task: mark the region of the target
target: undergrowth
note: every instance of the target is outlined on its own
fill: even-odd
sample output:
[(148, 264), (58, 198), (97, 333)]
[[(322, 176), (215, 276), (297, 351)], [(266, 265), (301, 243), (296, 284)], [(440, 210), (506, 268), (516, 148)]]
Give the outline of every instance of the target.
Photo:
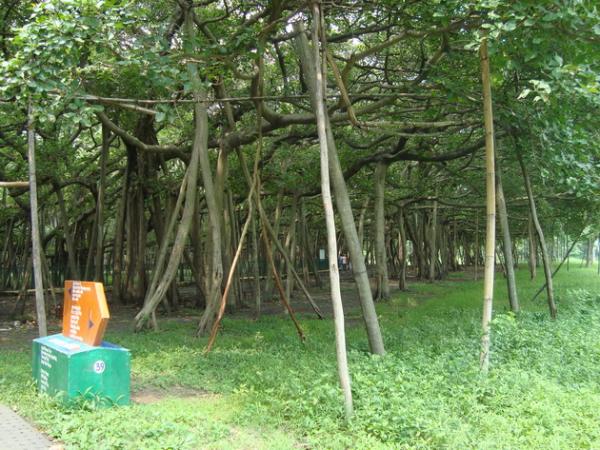
[[(106, 339), (131, 348), (133, 387), (169, 388), (176, 385), (216, 394), (200, 398), (166, 399), (156, 403), (98, 410), (92, 401), (67, 410), (50, 398), (38, 396), (30, 380), (30, 355), (26, 352), (0, 351), (0, 401), (13, 407), (72, 448), (352, 448), (545, 448), (600, 448), (600, 390), (600, 278), (591, 270), (580, 269), (559, 273), (556, 279), (559, 319), (550, 320), (542, 296), (533, 303), (528, 300), (541, 281), (530, 282), (523, 271), (518, 274), (523, 311), (518, 317), (508, 312), (504, 279), (497, 279), (492, 339), (491, 369), (486, 377), (478, 372), (478, 358), (482, 291), (480, 281), (449, 281), (433, 284), (417, 284), (388, 302), (377, 305), (388, 353), (381, 357), (369, 355), (364, 329), (353, 321), (347, 335), (355, 414), (350, 423), (343, 420), (342, 400), (336, 377), (332, 321), (300, 316), (308, 341), (301, 345), (288, 318), (267, 316), (257, 321), (226, 318), (214, 351), (203, 355), (205, 340), (192, 338), (194, 322), (164, 321), (160, 332), (134, 335), (126, 332), (109, 332)], [(356, 317), (357, 311), (349, 311), (347, 316)]]

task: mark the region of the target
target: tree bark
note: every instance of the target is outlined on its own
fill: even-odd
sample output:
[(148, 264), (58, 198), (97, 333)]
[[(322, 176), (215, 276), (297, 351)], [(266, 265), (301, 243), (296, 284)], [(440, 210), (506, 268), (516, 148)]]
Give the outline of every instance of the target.
[(219, 326), (225, 311), (226, 301), (229, 289), (231, 288), (240, 256), (242, 252), (244, 241), (250, 225), (253, 220), (253, 203), (252, 199), (255, 187), (255, 183), (254, 183), (248, 196), (248, 216), (244, 224), (236, 251), (234, 255), (222, 296), (217, 316), (213, 324), (212, 324), (210, 336), (205, 351), (210, 352), (215, 341)]
[[(206, 307), (198, 325), (197, 335), (201, 335), (209, 331), (215, 319), (221, 291), (221, 284), (223, 277), (223, 272), (221, 246), (220, 211), (218, 207), (216, 194), (208, 152), (208, 116), (206, 104), (202, 102), (206, 98), (198, 72), (197, 63), (188, 62), (187, 67), (193, 86), (194, 97), (197, 101), (194, 106), (195, 118), (195, 132), (194, 147), (198, 155), (208, 211), (211, 250), (210, 272), (208, 276), (208, 294), (206, 300)], [(184, 27), (186, 41), (185, 46), (186, 54), (191, 55), (195, 53), (195, 33), (193, 19), (193, 11), (190, 4), (184, 12), (185, 16)]]
[(12, 248), (12, 244), (13, 232), (15, 224), (15, 220), (12, 216), (9, 221), (8, 227), (6, 231), (2, 252), (0, 256), (0, 263), (1, 267), (0, 272), (0, 287), (5, 285), (6, 276), (10, 273), (9, 269), (11, 260), (10, 255)]
[(123, 244), (126, 204), (127, 204), (128, 178), (128, 168), (126, 168), (123, 177), (121, 192), (117, 213), (113, 249), (113, 285), (112, 296), (113, 300), (121, 302), (124, 300), (121, 298), (122, 288), (122, 273), (123, 251)]
[[(187, 66), (193, 86), (193, 91), (196, 102), (194, 106), (194, 136), (192, 148), (192, 153), (186, 174), (186, 197), (181, 220), (165, 272), (153, 295), (147, 301), (142, 310), (136, 317), (136, 329), (140, 329), (159, 303), (176, 275), (192, 221), (192, 217), (196, 208), (196, 190), (198, 169), (199, 165), (202, 173), (212, 230), (213, 247), (212, 274), (210, 298), (207, 299), (207, 306), (201, 319), (201, 323), (207, 324), (206, 319), (210, 318), (210, 325), (214, 319), (214, 310), (218, 300), (222, 275), (219, 218), (208, 156), (208, 118), (205, 101), (205, 94), (198, 75), (196, 63), (188, 62)], [(193, 47), (194, 35), (192, 9), (185, 9), (185, 45), (188, 54)], [(165, 242), (169, 237), (165, 236)]]
[(257, 234), (257, 221), (255, 217), (252, 220), (252, 257), (254, 289), (255, 305), (255, 317), (258, 319), (261, 313), (262, 296), (261, 287), (260, 275), (259, 258), (259, 250)]
[[(274, 234), (277, 238), (279, 234), (280, 223), (281, 219), (281, 206), (283, 195), (280, 191), (277, 196), (275, 211), (275, 215), (273, 227), (274, 231)], [(264, 292), (265, 292), (265, 298), (270, 299), (273, 295), (273, 278), (269, 276), (266, 277)], [(263, 234), (267, 231), (263, 229)]]
[(528, 221), (528, 235), (529, 255), (528, 262), (530, 273), (530, 279), (535, 279), (537, 272), (537, 244), (534, 227), (533, 226), (533, 221), (530, 213), (529, 212)]
[(162, 267), (167, 253), (169, 237), (178, 213), (177, 205), (171, 218), (167, 232), (164, 236), (154, 273), (153, 279), (146, 295), (143, 307), (135, 318), (135, 328), (137, 332), (143, 328), (158, 305), (163, 300), (167, 290), (177, 275), (177, 270), (183, 254), (185, 244), (191, 225), (193, 213), (195, 209), (195, 200), (199, 153), (198, 147), (202, 144), (195, 144), (202, 138), (197, 129), (194, 138), (194, 144), (187, 171), (183, 181), (178, 203), (179, 205), (184, 194), (183, 188), (185, 185), (185, 203), (180, 223), (178, 227), (176, 236), (167, 265), (163, 272)]
[(98, 199), (99, 198), (95, 197), (96, 205), (94, 217), (92, 222), (89, 228), (89, 234), (87, 237), (86, 241), (89, 245), (84, 273), (84, 279), (88, 280), (92, 276), (91, 273), (92, 267), (95, 261), (95, 251), (97, 242), (98, 226), (97, 228), (98, 220)]
[(32, 256), (35, 288), (36, 310), (39, 337), (47, 336), (46, 310), (43, 289), (40, 232), (38, 218), (37, 186), (36, 173), (35, 148), (35, 128), (33, 114), (33, 110), (31, 102), (28, 107), (27, 134), (28, 149), (29, 187), (30, 199)]
[(59, 303), (56, 294), (52, 279), (51, 273), (44, 250), (42, 249), (41, 255), (43, 274), (44, 279), (45, 277), (45, 284), (47, 284), (50, 295), (53, 305), (52, 311), (55, 313), (59, 310)]
[[(223, 283), (229, 278), (229, 272), (233, 258), (232, 251), (233, 224), (230, 219), (226, 189), (226, 182), (228, 175), (228, 151), (221, 146), (218, 152), (216, 166), (213, 181), (216, 203), (216, 209), (221, 212), (219, 218), (221, 242), (221, 257), (223, 272), (221, 283), (222, 283), (221, 290), (223, 293), (225, 287)], [(229, 301), (227, 304), (231, 311), (235, 310), (234, 302)]]
[(432, 211), (430, 231), (429, 243), (430, 255), (428, 279), (431, 282), (435, 281), (436, 271), (436, 266), (438, 258), (437, 233), (437, 216), (438, 204), (437, 199), (433, 201)]
[(508, 218), (502, 183), (500, 170), (497, 168), (496, 174), (497, 188), (497, 206), (499, 219), (501, 226), (503, 241), (503, 250), (505, 262), (505, 268), (507, 276), (507, 285), (509, 298), (509, 302), (511, 309), (514, 313), (518, 313), (520, 311), (520, 307), (518, 298), (516, 282), (512, 249), (512, 241), (510, 233)]
[(67, 249), (68, 264), (70, 273), (70, 276), (78, 280), (80, 279), (80, 275), (78, 266), (76, 262), (76, 252), (73, 238), (68, 221), (68, 216), (66, 210), (63, 194), (60, 188), (56, 187), (56, 193), (58, 201), (59, 211), (59, 215), (65, 238)]
[[(156, 260), (155, 266), (151, 282), (146, 294), (145, 299), (142, 319), (138, 326), (136, 318), (136, 328), (139, 329), (144, 325), (149, 315), (153, 313), (157, 305), (162, 301), (162, 297), (155, 302), (153, 298), (161, 283), (165, 283), (165, 268), (164, 266), (169, 247), (169, 242), (182, 206), (184, 197), (190, 192), (189, 183), (192, 171), (189, 166), (183, 179), (182, 182), (176, 204), (171, 212), (171, 216), (166, 230), (163, 234)], [(178, 262), (175, 268), (175, 272), (172, 274), (170, 284), (175, 279)], [(181, 227), (185, 225), (183, 216), (177, 233), (179, 235)], [(194, 201), (195, 203), (195, 194), (196, 188), (192, 185)], [(166, 294), (166, 288), (161, 288)], [(176, 257), (172, 252), (171, 258)], [(186, 206), (190, 207), (187, 201)], [(198, 162), (196, 157), (195, 164)], [(192, 155), (191, 164), (194, 155)], [(196, 170), (196, 179), (197, 177), (197, 168)], [(195, 209), (195, 205), (191, 206)], [(151, 302), (152, 306), (148, 306)], [(186, 220), (191, 220), (186, 217)]]
[(385, 240), (385, 179), (388, 166), (383, 162), (378, 162), (374, 171), (375, 201), (375, 245), (377, 276), (376, 291), (375, 300), (385, 300), (389, 299), (390, 293), (387, 263), (387, 258)]
[(313, 104), (316, 104), (316, 117), (320, 148), (320, 163), (321, 187), (326, 223), (330, 281), (330, 288), (334, 317), (336, 341), (336, 354), (338, 365), (338, 374), (344, 397), (344, 407), (347, 421), (353, 414), (351, 383), (347, 360), (343, 307), (341, 296), (339, 273), (337, 262), (337, 246), (334, 214), (331, 193), (328, 154), (329, 149), (326, 131), (326, 125), (324, 101), (324, 88), (325, 78), (321, 67), (318, 43), (320, 8), (316, 1), (313, 5), (313, 29), (312, 33), (315, 70), (314, 74), (316, 79)]
[(98, 184), (97, 219), (97, 237), (95, 261), (95, 268), (94, 281), (103, 282), (104, 252), (104, 211), (106, 180), (106, 168), (110, 143), (110, 130), (104, 125), (102, 125), (102, 144), (100, 160), (100, 178)]
[(406, 280), (407, 260), (408, 262), (407, 253), (405, 223), (404, 214), (402, 210), (399, 215), (399, 241), (400, 261), (399, 286), (398, 286), (400, 290), (406, 290)]
[(370, 200), (370, 198), (366, 197), (361, 208), (359, 216), (358, 225), (358, 237), (361, 250), (364, 248), (364, 236), (365, 222), (366, 214)]
[[(343, 173), (335, 145), (335, 141), (332, 133), (327, 114), (325, 114), (325, 123), (331, 181), (333, 182), (334, 194), (342, 226), (350, 254), (355, 281), (357, 285), (371, 352), (375, 354), (384, 354), (385, 350), (374, 303), (367, 271), (355, 224), (350, 201)], [(315, 99), (316, 86), (317, 82), (314, 75), (316, 72), (314, 68), (315, 64), (306, 35), (300, 32), (295, 38), (301, 62), (311, 97)]]
[(474, 258), (474, 279), (478, 281), (479, 271), (479, 252), (480, 248), (479, 235), (479, 213), (476, 214), (475, 239), (474, 250), (473, 254)]
[[(24, 315), (26, 300), (27, 302), (28, 288), (32, 270), (32, 260), (30, 251), (31, 243), (31, 235), (29, 232), (25, 240), (25, 245), (23, 249), (22, 262), (23, 260), (22, 283), (13, 308), (12, 317), (15, 318), (20, 318)], [(27, 226), (25, 226), (25, 230), (27, 233)]]
[(310, 285), (309, 261), (312, 256), (309, 251), (308, 237), (306, 221), (306, 214), (305, 201), (301, 197), (299, 207), (299, 216), (300, 220), (299, 225), (299, 247), (301, 259), (303, 280), (306, 285)]
[(286, 245), (290, 258), (291, 263), (286, 265), (287, 272), (286, 277), (286, 297), (290, 300), (294, 287), (294, 280), (292, 272), (296, 258), (296, 227), (298, 204), (298, 199), (295, 195), (292, 200), (292, 205), (290, 213), (290, 221), (288, 235), (286, 241)]
[(489, 62), (487, 47), (487, 38), (484, 38), (480, 48), (480, 57), (482, 78), (485, 131), (486, 163), (486, 233), (484, 281), (484, 289), (481, 350), (480, 359), (480, 368), (485, 374), (489, 368), (490, 339), (493, 297), (495, 261), (495, 206), (496, 202), (495, 193), (495, 178), (494, 131)]
[(533, 195), (531, 184), (527, 170), (519, 150), (521, 149), (517, 149), (517, 158), (523, 175), (525, 187), (527, 194), (531, 216), (541, 248), (546, 284), (547, 298), (550, 314), (552, 318), (556, 318), (557, 312), (556, 306), (554, 300), (554, 295), (551, 268), (543, 232), (537, 216), (536, 207)]

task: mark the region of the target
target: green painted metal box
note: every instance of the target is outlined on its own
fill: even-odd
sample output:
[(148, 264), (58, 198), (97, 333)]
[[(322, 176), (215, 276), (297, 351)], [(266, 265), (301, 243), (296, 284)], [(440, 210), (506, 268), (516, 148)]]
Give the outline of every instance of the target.
[(124, 348), (104, 341), (100, 346), (91, 346), (76, 340), (58, 334), (33, 340), (33, 376), (37, 383), (38, 390), (53, 396), (60, 396), (65, 403), (69, 403), (78, 398), (91, 398), (100, 400), (101, 404), (112, 405), (127, 405), (130, 401), (130, 351)]

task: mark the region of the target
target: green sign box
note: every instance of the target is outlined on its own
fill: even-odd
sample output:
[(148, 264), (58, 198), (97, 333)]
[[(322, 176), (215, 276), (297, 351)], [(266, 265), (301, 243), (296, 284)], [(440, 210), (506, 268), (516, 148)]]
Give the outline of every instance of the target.
[(127, 405), (130, 401), (130, 351), (124, 348), (107, 342), (102, 342), (100, 346), (91, 346), (79, 341), (67, 337), (61, 334), (35, 339), (33, 343), (33, 376), (36, 381), (39, 391), (52, 396), (59, 396), (63, 402), (70, 403), (79, 397), (100, 399), (102, 404), (111, 405)]

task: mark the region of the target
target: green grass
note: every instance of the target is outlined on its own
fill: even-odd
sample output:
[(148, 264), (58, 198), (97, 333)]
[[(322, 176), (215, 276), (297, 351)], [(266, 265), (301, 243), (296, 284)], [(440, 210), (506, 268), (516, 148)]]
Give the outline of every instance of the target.
[[(109, 331), (106, 339), (132, 349), (133, 388), (183, 386), (216, 394), (185, 399), (169, 397), (156, 403), (109, 409), (95, 409), (92, 404), (82, 403), (79, 408), (68, 410), (36, 394), (30, 380), (30, 355), (24, 352), (0, 350), (0, 402), (11, 405), (52, 435), (74, 448), (295, 448), (306, 446), (313, 448), (600, 448), (600, 281), (594, 269), (580, 269), (571, 263), (571, 271), (561, 270), (556, 279), (559, 320), (549, 320), (544, 295), (532, 304), (529, 299), (543, 281), (541, 272), (533, 283), (524, 269), (517, 274), (523, 312), (517, 319), (508, 311), (504, 278), (497, 278), (490, 372), (486, 378), (478, 372), (478, 358), (482, 293), (481, 281), (464, 281), (466, 274), (455, 274), (445, 282), (412, 284), (409, 291), (377, 306), (388, 354), (384, 357), (369, 356), (365, 333), (359, 321), (349, 320), (347, 336), (356, 415), (349, 424), (343, 420), (342, 400), (336, 377), (332, 321), (318, 321), (309, 316), (300, 317), (308, 339), (301, 345), (288, 318), (268, 316), (257, 321), (226, 318), (214, 351), (206, 356), (202, 352), (206, 340), (192, 338), (195, 322), (164, 321), (159, 333), (134, 334)], [(347, 311), (348, 319), (360, 318), (359, 311)]]

